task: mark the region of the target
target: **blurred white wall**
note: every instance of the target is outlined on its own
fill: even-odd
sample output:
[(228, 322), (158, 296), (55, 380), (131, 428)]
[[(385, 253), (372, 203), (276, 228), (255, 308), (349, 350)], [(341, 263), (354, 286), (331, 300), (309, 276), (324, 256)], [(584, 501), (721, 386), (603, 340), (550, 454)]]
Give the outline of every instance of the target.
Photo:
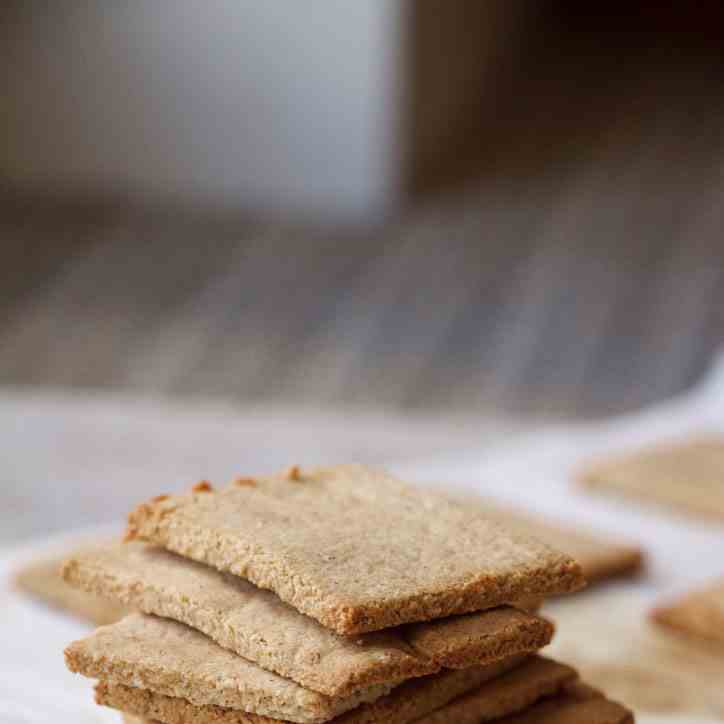
[(388, 0), (314, 0), (311, 4), (294, 0), (152, 0), (63, 0), (6, 0), (0, 12), (0, 44), (5, 59), (0, 70), (0, 103), (4, 104), (0, 169), (12, 185), (36, 190), (131, 193), (150, 199), (272, 210), (303, 211), (346, 218), (383, 214), (398, 201), (401, 150), (399, 146), (403, 2)]

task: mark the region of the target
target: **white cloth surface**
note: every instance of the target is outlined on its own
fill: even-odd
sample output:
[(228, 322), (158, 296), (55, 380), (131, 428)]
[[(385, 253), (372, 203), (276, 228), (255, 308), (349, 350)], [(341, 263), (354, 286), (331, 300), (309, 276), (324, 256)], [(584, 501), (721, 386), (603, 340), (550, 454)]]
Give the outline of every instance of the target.
[[(625, 418), (580, 426), (556, 425), (533, 431), (511, 422), (399, 419), (388, 416), (258, 409), (245, 412), (122, 401), (34, 397), (15, 392), (0, 396), (0, 434), (4, 445), (5, 478), (0, 496), (6, 542), (14, 525), (18, 535), (82, 525), (86, 522), (117, 521), (137, 499), (185, 487), (202, 476), (221, 482), (236, 474), (262, 471), (290, 464), (353, 460), (381, 464), (414, 480), (481, 492), (560, 519), (616, 533), (642, 544), (649, 555), (650, 575), (632, 584), (646, 599), (679, 590), (724, 571), (724, 528), (576, 490), (571, 484), (572, 471), (583, 460), (603, 452), (702, 431), (724, 431), (724, 358), (706, 380), (688, 395)], [(33, 542), (7, 544), (0, 551), (0, 600), (4, 614), (0, 623), (4, 654), (0, 659), (0, 723), (31, 724), (52, 720), (56, 724), (81, 724), (119, 720), (116, 713), (93, 705), (91, 683), (64, 670), (61, 651), (68, 642), (84, 633), (84, 626), (22, 598), (10, 586), (10, 573), (21, 561), (75, 542), (76, 536), (36, 537)], [(646, 724), (695, 720), (651, 716), (638, 718)]]
[[(68, 672), (63, 663), (63, 650), (68, 643), (87, 634), (88, 626), (31, 600), (13, 590), (11, 580), (12, 572), (24, 562), (51, 551), (55, 553), (78, 542), (78, 536), (58, 536), (53, 540), (12, 548), (6, 547), (0, 554), (0, 638), (3, 644), (0, 660), (0, 723), (5, 724), (85, 724), (120, 721), (118, 714), (94, 704), (92, 682)], [(101, 532), (106, 534), (111, 531), (106, 528)]]
[(371, 412), (353, 412), (281, 407), (226, 407), (216, 403), (176, 403), (120, 397), (52, 395), (0, 389), (0, 442), (3, 464), (0, 474), (0, 543), (102, 523), (121, 521), (134, 504), (153, 495), (187, 489), (201, 478), (222, 484), (239, 475), (268, 472), (293, 464), (305, 465), (335, 462), (387, 463), (437, 451), (452, 451), (490, 443), (523, 427), (514, 421), (473, 417), (436, 419)]

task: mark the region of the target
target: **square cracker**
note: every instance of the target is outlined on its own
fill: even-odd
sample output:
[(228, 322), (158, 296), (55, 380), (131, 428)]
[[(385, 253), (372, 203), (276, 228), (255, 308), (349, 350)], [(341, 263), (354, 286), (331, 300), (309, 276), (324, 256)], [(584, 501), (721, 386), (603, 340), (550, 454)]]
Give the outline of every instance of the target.
[[(120, 620), (128, 611), (118, 603), (96, 594), (80, 590), (64, 581), (61, 575), (62, 557), (53, 557), (27, 564), (16, 572), (14, 582), (19, 590), (55, 608), (95, 625), (104, 625)], [(86, 548), (76, 552), (83, 555)]]
[(546, 519), (487, 500), (481, 500), (480, 504), (483, 511), (493, 519), (512, 530), (538, 538), (559, 550), (566, 552), (580, 564), (588, 585), (613, 577), (628, 575), (638, 572), (643, 564), (643, 552), (638, 546), (611, 541), (601, 534), (595, 533), (576, 527)]
[(576, 680), (577, 675), (573, 668), (539, 657), (534, 657), (522, 666), (495, 680), (453, 701), (446, 706), (415, 721), (421, 724), (447, 724), (451, 722), (458, 724), (477, 724), (481, 722), (496, 720), (508, 715), (523, 711), (541, 699), (558, 693), (562, 688)]
[[(554, 697), (536, 704), (522, 713), (500, 719), (498, 724), (634, 724), (633, 713), (623, 706), (604, 697), (602, 693), (581, 683), (577, 683), (566, 688), (566, 690)], [(419, 724), (428, 724), (427, 719), (423, 719)]]
[(132, 614), (118, 623), (97, 629), (91, 636), (68, 645), (65, 652), (66, 664), (70, 670), (92, 678), (106, 679), (130, 686), (142, 685), (153, 691), (170, 696), (183, 698), (196, 705), (216, 705), (273, 718), (308, 724), (326, 721), (367, 701), (373, 701), (389, 691), (390, 686), (379, 685), (362, 689), (345, 697), (329, 697), (307, 689), (294, 682), (267, 671), (216, 644), (210, 639), (195, 630), (176, 622), (139, 614)]
[[(501, 672), (500, 664), (478, 672), (477, 679), (488, 677), (484, 682), (475, 684), (476, 677), (462, 676), (462, 672), (450, 672), (417, 680), (414, 687), (399, 687), (377, 704), (365, 705), (334, 720), (332, 724), (407, 724), (414, 721), (427, 721), (426, 717), (434, 711), (435, 721), (457, 721), (456, 717), (462, 713), (476, 721), (485, 721), (519, 711), (543, 697), (556, 693), (576, 678), (575, 672), (570, 668), (546, 659), (535, 657), (506, 672)], [(96, 688), (97, 703), (120, 709), (145, 719), (157, 719), (170, 724), (279, 724), (274, 720), (257, 717), (251, 719), (239, 712), (217, 707), (195, 707), (185, 700), (161, 696), (144, 690), (101, 682)], [(452, 718), (439, 718), (439, 713), (445, 712), (447, 717), (448, 708)], [(458, 700), (460, 693), (470, 692)]]
[(581, 484), (592, 489), (615, 492), (626, 496), (661, 505), (683, 512), (720, 520), (724, 520), (724, 437), (703, 436), (675, 442), (661, 444), (595, 461), (582, 468), (579, 477)]
[(700, 639), (724, 644), (724, 578), (721, 578), (705, 588), (688, 593), (673, 603), (656, 608), (652, 613), (652, 618), (655, 622)]
[(243, 579), (185, 559), (163, 549), (132, 542), (107, 545), (72, 556), (64, 565), (65, 579), (93, 593), (116, 598), (139, 611), (180, 621), (206, 634), (219, 644), (268, 670), (328, 696), (342, 696), (368, 685), (393, 682), (436, 672), (443, 667), (454, 668), (485, 664), (519, 653), (533, 653), (549, 643), (554, 627), (546, 619), (508, 607), (500, 608), (350, 637), (342, 637), (280, 600), (275, 594), (258, 588)]
[(297, 467), (286, 473), (215, 491), (206, 486), (191, 494), (158, 498), (139, 506), (129, 517), (128, 536), (152, 542), (187, 557), (248, 579), (257, 586), (274, 591), (282, 600), (341, 634), (355, 634), (407, 623), (489, 608), (530, 595), (542, 596), (574, 590), (584, 585), (579, 565), (572, 559), (535, 540), (510, 532), (475, 510), (433, 492), (417, 490), (384, 473), (361, 466), (349, 465), (301, 471)]

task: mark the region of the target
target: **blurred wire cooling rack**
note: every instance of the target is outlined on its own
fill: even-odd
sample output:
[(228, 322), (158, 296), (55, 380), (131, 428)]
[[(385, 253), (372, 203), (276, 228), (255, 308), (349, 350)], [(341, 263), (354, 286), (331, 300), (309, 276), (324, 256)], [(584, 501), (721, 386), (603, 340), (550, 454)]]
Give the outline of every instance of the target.
[[(230, 399), (375, 404), (406, 408), (506, 409), (570, 415), (594, 415), (633, 408), (683, 389), (703, 372), (724, 330), (724, 258), (720, 247), (724, 211), (709, 194), (681, 205), (669, 198), (646, 198), (625, 209), (612, 200), (600, 207), (591, 202), (592, 188), (606, 181), (602, 176), (569, 186), (569, 198), (527, 200), (504, 198), (411, 225), (381, 239), (343, 243), (337, 238), (311, 238), (264, 227), (238, 236), (225, 229), (204, 230), (201, 243), (192, 224), (110, 221), (54, 224), (49, 215), (14, 226), (7, 216), (1, 232), (5, 248), (0, 285), (3, 312), (0, 324), (0, 383), (117, 387), (149, 393), (214, 396)], [(630, 213), (639, 228), (666, 228), (667, 234), (652, 232), (622, 246), (607, 241)], [(621, 183), (642, 184), (641, 178), (618, 179), (614, 195), (625, 196)], [(72, 236), (74, 244), (52, 243)]]
[[(189, 214), (133, 213), (120, 204), (80, 206), (7, 200), (0, 215), (0, 383), (129, 389), (145, 393), (327, 404), (385, 405), (404, 408), (525, 411), (589, 417), (637, 407), (684, 389), (704, 371), (724, 332), (724, 105), (719, 72), (708, 74), (704, 63), (689, 72), (631, 69), (613, 83), (562, 58), (538, 66), (497, 110), (497, 126), (486, 131), (485, 172), (462, 192), (433, 200), (375, 233), (316, 232), (281, 224), (258, 224)], [(565, 64), (568, 85), (559, 82)]]

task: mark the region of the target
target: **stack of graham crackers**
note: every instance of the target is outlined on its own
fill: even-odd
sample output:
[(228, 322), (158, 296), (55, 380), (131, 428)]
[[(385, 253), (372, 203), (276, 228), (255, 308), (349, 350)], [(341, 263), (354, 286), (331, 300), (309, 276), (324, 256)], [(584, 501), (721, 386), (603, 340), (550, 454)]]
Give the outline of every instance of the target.
[(202, 482), (187, 495), (159, 496), (130, 513), (127, 543), (109, 545), (74, 557), (63, 566), (65, 579), (91, 592), (113, 598), (139, 611), (66, 648), (68, 668), (97, 680), (97, 702), (123, 711), (129, 722), (161, 722), (168, 724), (272, 724), (279, 722), (354, 724), (387, 724), (502, 721), (613, 724), (634, 721), (629, 711), (579, 682), (575, 670), (536, 654), (553, 636), (552, 624), (530, 611), (531, 602), (583, 586), (579, 565), (567, 556), (483, 516), (479, 509), (410, 487), (385, 474), (358, 465), (301, 471), (297, 466), (277, 476), (239, 479), (219, 491)]

